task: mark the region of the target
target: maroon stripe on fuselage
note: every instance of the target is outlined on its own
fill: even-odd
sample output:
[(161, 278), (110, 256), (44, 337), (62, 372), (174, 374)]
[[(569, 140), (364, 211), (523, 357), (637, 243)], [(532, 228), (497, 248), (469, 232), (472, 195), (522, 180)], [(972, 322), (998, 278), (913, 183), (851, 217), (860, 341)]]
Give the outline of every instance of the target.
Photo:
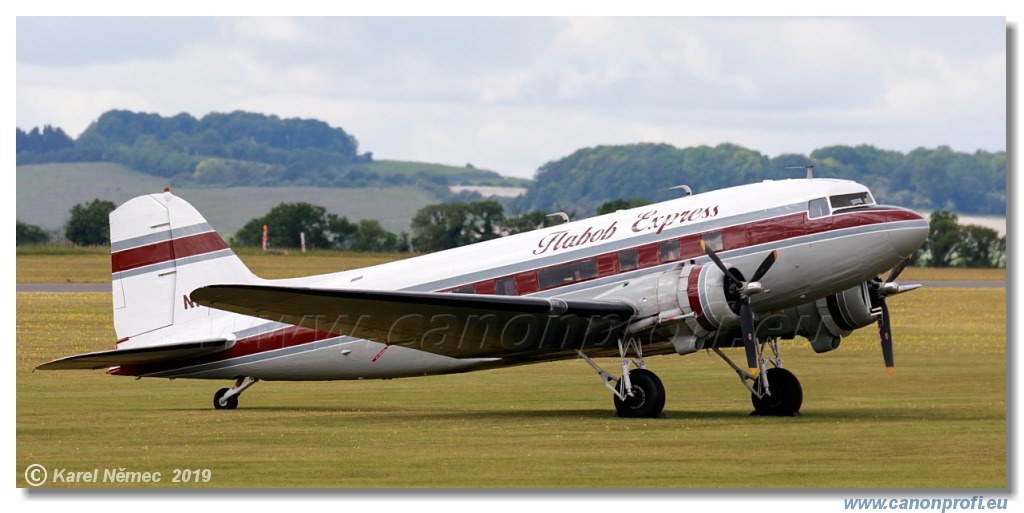
[(215, 231), (203, 233), (160, 242), (112, 253), (111, 260), (113, 273), (130, 270), (151, 265), (225, 249), (229, 247)]

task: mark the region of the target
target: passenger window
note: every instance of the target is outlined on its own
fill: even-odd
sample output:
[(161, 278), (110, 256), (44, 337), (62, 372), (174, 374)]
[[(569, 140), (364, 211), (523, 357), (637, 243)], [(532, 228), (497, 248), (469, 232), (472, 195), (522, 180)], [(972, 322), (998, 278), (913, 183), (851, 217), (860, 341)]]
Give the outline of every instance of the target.
[(597, 275), (597, 265), (595, 259), (590, 259), (581, 261), (568, 263), (544, 269), (539, 270), (537, 274), (538, 286), (539, 289), (545, 289), (596, 277)]
[(635, 248), (633, 249), (625, 250), (618, 253), (619, 272), (634, 270), (638, 268), (638, 252)]
[(808, 205), (808, 218), (813, 219), (829, 215), (829, 208), (825, 198), (818, 198), (810, 201)]
[(451, 290), (452, 293), (465, 294), (474, 294), (474, 285), (465, 285), (467, 286), (462, 286)]
[(722, 250), (724, 246), (723, 245), (722, 236), (721, 232), (712, 232), (701, 235), (701, 239), (707, 247), (717, 252)]
[(515, 278), (503, 278), (496, 280), (496, 295), (506, 295), (513, 296), (518, 295), (516, 289)]
[(660, 260), (662, 263), (674, 261), (678, 260), (680, 256), (680, 246), (678, 240), (664, 241), (660, 244), (659, 249)]

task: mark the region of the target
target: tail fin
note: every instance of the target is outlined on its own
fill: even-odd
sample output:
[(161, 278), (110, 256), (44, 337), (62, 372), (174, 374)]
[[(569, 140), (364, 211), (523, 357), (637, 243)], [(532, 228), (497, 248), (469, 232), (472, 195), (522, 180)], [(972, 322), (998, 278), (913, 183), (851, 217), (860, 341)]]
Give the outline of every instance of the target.
[(234, 315), (199, 307), (188, 298), (192, 290), (205, 285), (230, 283), (251, 284), (258, 280), (195, 208), (166, 189), (163, 193), (141, 196), (128, 201), (111, 213), (110, 224), (114, 323), (119, 349), (155, 346), (216, 336), (230, 326), (223, 325)]

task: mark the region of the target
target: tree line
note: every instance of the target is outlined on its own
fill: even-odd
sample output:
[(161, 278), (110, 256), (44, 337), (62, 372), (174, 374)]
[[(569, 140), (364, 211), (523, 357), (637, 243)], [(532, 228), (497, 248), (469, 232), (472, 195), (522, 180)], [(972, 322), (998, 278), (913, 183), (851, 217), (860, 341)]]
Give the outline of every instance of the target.
[(623, 197), (635, 197), (654, 202), (678, 197), (678, 191), (668, 190), (674, 185), (687, 184), (695, 193), (770, 179), (801, 178), (807, 165), (813, 165), (814, 177), (850, 179), (870, 187), (877, 201), (922, 210), (946, 210), (965, 214), (1006, 215), (1006, 152), (956, 152), (944, 146), (933, 149), (918, 148), (906, 154), (867, 146), (832, 146), (815, 150), (810, 155), (786, 154), (771, 158), (757, 151), (726, 143), (714, 147), (700, 146), (680, 149), (667, 144), (641, 144), (584, 148), (556, 161), (548, 162), (539, 169), (527, 193), (518, 200), (517, 206), (522, 209), (559, 210), (577, 209), (584, 215), (592, 215), (602, 203)]
[(56, 162), (84, 162), (107, 161), (119, 163), (147, 174), (174, 179), (174, 183), (198, 185), (264, 185), (336, 183), (360, 178), (348, 175), (353, 165), (372, 161), (372, 153), (359, 154), (357, 139), (342, 129), (317, 120), (291, 118), (287, 119), (242, 111), (208, 114), (199, 119), (184, 113), (170, 117), (124, 110), (112, 110), (103, 114), (76, 139), (68, 138), (60, 128), (45, 127), (41, 133), (37, 128), (27, 133), (17, 128), (17, 165)]
[[(303, 202), (279, 204), (263, 216), (250, 220), (229, 240), (232, 246), (261, 247), (263, 238), (263, 226), (267, 226), (268, 245), (272, 248), (300, 248), (304, 236), (306, 248), (363, 252), (430, 253), (542, 228), (559, 222), (556, 217), (543, 211), (532, 211), (509, 216), (504, 213), (504, 207), (495, 200), (428, 205), (419, 210), (413, 219), (410, 232), (393, 233), (383, 228), (377, 220), (350, 221), (345, 217), (328, 212), (324, 207)], [(1006, 268), (1006, 237), (992, 229), (975, 225), (960, 225), (956, 214), (942, 210), (931, 212), (929, 240), (917, 251), (912, 261), (917, 266), (935, 267)], [(86, 246), (109, 244), (109, 215), (116, 207), (111, 201), (96, 199), (84, 204), (76, 204), (70, 211), (71, 217), (64, 229), (66, 238), (74, 244)], [(16, 233), (18, 246), (50, 243), (53, 237), (40, 228), (18, 221)], [(640, 198), (612, 200), (597, 207), (600, 215), (649, 203)]]
[[(906, 154), (867, 145), (851, 146), (836, 145), (814, 150), (809, 155), (785, 154), (774, 157), (734, 144), (680, 148), (665, 144), (642, 144), (588, 147), (541, 166), (527, 192), (513, 206), (518, 210), (577, 210), (583, 215), (593, 215), (600, 204), (622, 197), (635, 197), (654, 202), (672, 198), (676, 194), (667, 188), (684, 183), (697, 192), (801, 174), (785, 168), (813, 165), (815, 176), (851, 179), (870, 187), (878, 201), (921, 210), (945, 210), (965, 214), (1006, 215), (1006, 151), (962, 153), (944, 146), (916, 149)], [(75, 140), (58, 128), (47, 126), (27, 132), (17, 129), (17, 164), (112, 161), (149, 174), (169, 178), (169, 184), (177, 187), (310, 185), (327, 187), (416, 186), (431, 190), (438, 198), (452, 199), (445, 176), (430, 175), (380, 174), (365, 168), (374, 159), (371, 152), (359, 153), (358, 140), (341, 128), (313, 119), (287, 119), (248, 112), (212, 113), (198, 119), (184, 113), (169, 117), (116, 109), (103, 114)]]

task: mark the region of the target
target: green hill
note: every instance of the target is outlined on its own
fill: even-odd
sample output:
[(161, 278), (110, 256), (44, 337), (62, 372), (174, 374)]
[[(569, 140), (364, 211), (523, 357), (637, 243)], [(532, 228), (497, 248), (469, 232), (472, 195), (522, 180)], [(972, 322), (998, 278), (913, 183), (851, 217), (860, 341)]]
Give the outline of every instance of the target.
[(814, 165), (814, 177), (850, 179), (868, 186), (877, 201), (921, 210), (949, 210), (964, 214), (1004, 216), (1006, 211), (1006, 151), (964, 153), (942, 146), (932, 149), (918, 148), (906, 154), (865, 145), (855, 146), (833, 146), (817, 149), (808, 156), (793, 154), (770, 157), (757, 151), (733, 144), (679, 148), (666, 144), (637, 144), (583, 148), (564, 158), (547, 163), (539, 169), (526, 195), (518, 199), (516, 205), (521, 210), (572, 210), (585, 216), (592, 215), (603, 202), (623, 198), (639, 198), (653, 202), (678, 197), (680, 192), (669, 187), (685, 183), (696, 193), (764, 180), (803, 176), (804, 166)]
[[(323, 206), (330, 212), (352, 219), (378, 219), (386, 229), (394, 232), (409, 231), (409, 222), (417, 210), (428, 204), (443, 200), (432, 193), (409, 186), (382, 188), (326, 188), (306, 186), (280, 187), (174, 188), (173, 192), (193, 204), (222, 235), (229, 235), (253, 218), (262, 216), (279, 203), (303, 201)], [(96, 198), (106, 199), (118, 204), (141, 194), (161, 192), (168, 180), (135, 171), (119, 164), (101, 163), (18, 165), (16, 175), (16, 214), (18, 220), (50, 229), (57, 229), (67, 221), (71, 206)]]

